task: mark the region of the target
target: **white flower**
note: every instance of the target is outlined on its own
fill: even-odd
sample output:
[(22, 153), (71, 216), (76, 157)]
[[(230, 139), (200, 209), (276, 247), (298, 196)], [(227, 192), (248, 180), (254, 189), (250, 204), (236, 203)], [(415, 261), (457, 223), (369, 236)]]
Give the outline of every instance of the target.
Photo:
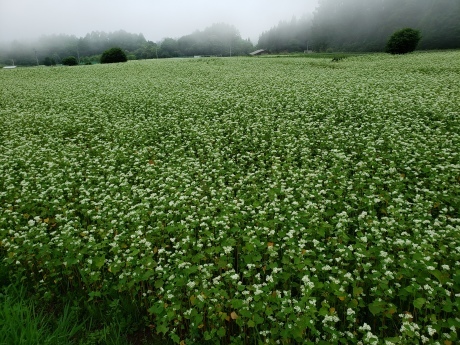
[(347, 315), (350, 316), (355, 314), (355, 311), (353, 309), (349, 308), (347, 310)]
[(309, 276), (306, 275), (302, 277), (302, 281), (305, 283), (311, 282), (310, 281)]
[(364, 331), (371, 331), (371, 327), (366, 323), (363, 324), (363, 325), (359, 327), (359, 330)]

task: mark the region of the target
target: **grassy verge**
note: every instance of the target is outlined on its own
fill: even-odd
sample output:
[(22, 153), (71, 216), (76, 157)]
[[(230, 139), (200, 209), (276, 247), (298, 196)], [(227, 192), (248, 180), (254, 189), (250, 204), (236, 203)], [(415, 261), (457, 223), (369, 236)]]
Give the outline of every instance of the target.
[(60, 301), (55, 303), (45, 301), (42, 297), (32, 294), (22, 282), (9, 279), (7, 269), (2, 265), (0, 271), (0, 345), (9, 345), (13, 344), (28, 345), (44, 344), (49, 345), (67, 344), (90, 345), (100, 345), (107, 344), (116, 345), (169, 344), (169, 342), (154, 335), (149, 329), (144, 327), (139, 313), (134, 312), (128, 300), (119, 300), (106, 306), (96, 307), (91, 308), (89, 303), (67, 296)]

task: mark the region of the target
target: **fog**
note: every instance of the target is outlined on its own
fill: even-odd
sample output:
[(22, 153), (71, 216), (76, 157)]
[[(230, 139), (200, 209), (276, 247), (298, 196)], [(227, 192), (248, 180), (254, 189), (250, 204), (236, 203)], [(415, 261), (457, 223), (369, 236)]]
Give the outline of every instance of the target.
[(321, 51), (380, 51), (384, 49), (388, 37), (395, 31), (407, 27), (420, 31), (422, 38), (417, 49), (452, 49), (460, 47), (460, 0), (344, 0), (340, 1), (334, 0), (322, 0), (314, 16), (311, 35), (314, 39), (314, 49)]
[(82, 0), (71, 2), (59, 0), (0, 0), (0, 42), (9, 42), (13, 40), (33, 40), (42, 35), (61, 34), (73, 35), (81, 37), (92, 31), (102, 31), (109, 32), (122, 29), (134, 33), (142, 33), (148, 41), (159, 41), (166, 37), (178, 38), (204, 28), (214, 23), (227, 23), (234, 26), (239, 30), (242, 37), (249, 38), (256, 44), (260, 34), (282, 20), (288, 20), (294, 16), (300, 16), (307, 13), (313, 13), (319, 0), (160, 0)]
[(384, 52), (389, 35), (402, 28), (410, 27), (420, 32), (421, 38), (417, 50), (460, 49), (460, 0), (282, 0), (148, 0), (80, 0), (73, 6), (64, 6), (62, 0), (0, 0), (0, 65), (15, 64), (28, 66), (49, 63), (60, 63), (66, 56), (76, 56), (80, 63), (98, 63), (101, 53), (114, 46), (120, 47), (129, 55), (129, 59), (143, 59), (198, 56), (245, 56), (257, 49), (264, 49), (267, 53), (342, 52)]

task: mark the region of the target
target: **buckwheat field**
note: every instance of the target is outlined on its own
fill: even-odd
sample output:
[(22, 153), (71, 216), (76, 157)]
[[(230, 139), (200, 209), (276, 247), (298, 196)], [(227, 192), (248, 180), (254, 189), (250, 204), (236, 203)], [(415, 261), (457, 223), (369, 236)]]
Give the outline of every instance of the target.
[(382, 54), (354, 56), (333, 63), (330, 58), (263, 57), (259, 58), (211, 58), (133, 61), (123, 64), (0, 70), (0, 258), (14, 277), (48, 302), (65, 297), (70, 290), (95, 304), (127, 297), (144, 312), (146, 326), (180, 344), (456, 344), (460, 325), (460, 51), (391, 56)]

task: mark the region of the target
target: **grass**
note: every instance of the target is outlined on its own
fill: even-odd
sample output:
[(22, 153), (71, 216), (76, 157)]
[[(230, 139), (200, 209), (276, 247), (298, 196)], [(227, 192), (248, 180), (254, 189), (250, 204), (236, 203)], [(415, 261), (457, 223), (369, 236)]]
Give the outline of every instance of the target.
[(57, 316), (40, 309), (37, 302), (35, 302), (26, 296), (26, 292), (24, 288), (20, 288), (11, 286), (5, 289), (1, 297), (2, 303), (2, 309), (0, 313), (2, 321), (0, 334), (0, 344), (66, 344), (75, 343), (75, 337), (81, 333), (84, 327), (84, 323), (79, 323), (77, 312), (68, 305), (65, 306), (61, 314)]
[(63, 299), (66, 303), (58, 302), (46, 302), (39, 296), (32, 294), (21, 281), (12, 281), (8, 278), (5, 266), (1, 265), (2, 271), (0, 275), (0, 326), (0, 345), (68, 345), (72, 344), (79, 345), (140, 345), (147, 344), (152, 345), (161, 344), (166, 345), (171, 343), (167, 340), (155, 335), (147, 328), (143, 327), (144, 323), (134, 317), (134, 313), (126, 315), (133, 308), (125, 305), (129, 304), (128, 299), (114, 304), (112, 301), (112, 307), (104, 310), (86, 307), (79, 305), (77, 296), (66, 295)]

